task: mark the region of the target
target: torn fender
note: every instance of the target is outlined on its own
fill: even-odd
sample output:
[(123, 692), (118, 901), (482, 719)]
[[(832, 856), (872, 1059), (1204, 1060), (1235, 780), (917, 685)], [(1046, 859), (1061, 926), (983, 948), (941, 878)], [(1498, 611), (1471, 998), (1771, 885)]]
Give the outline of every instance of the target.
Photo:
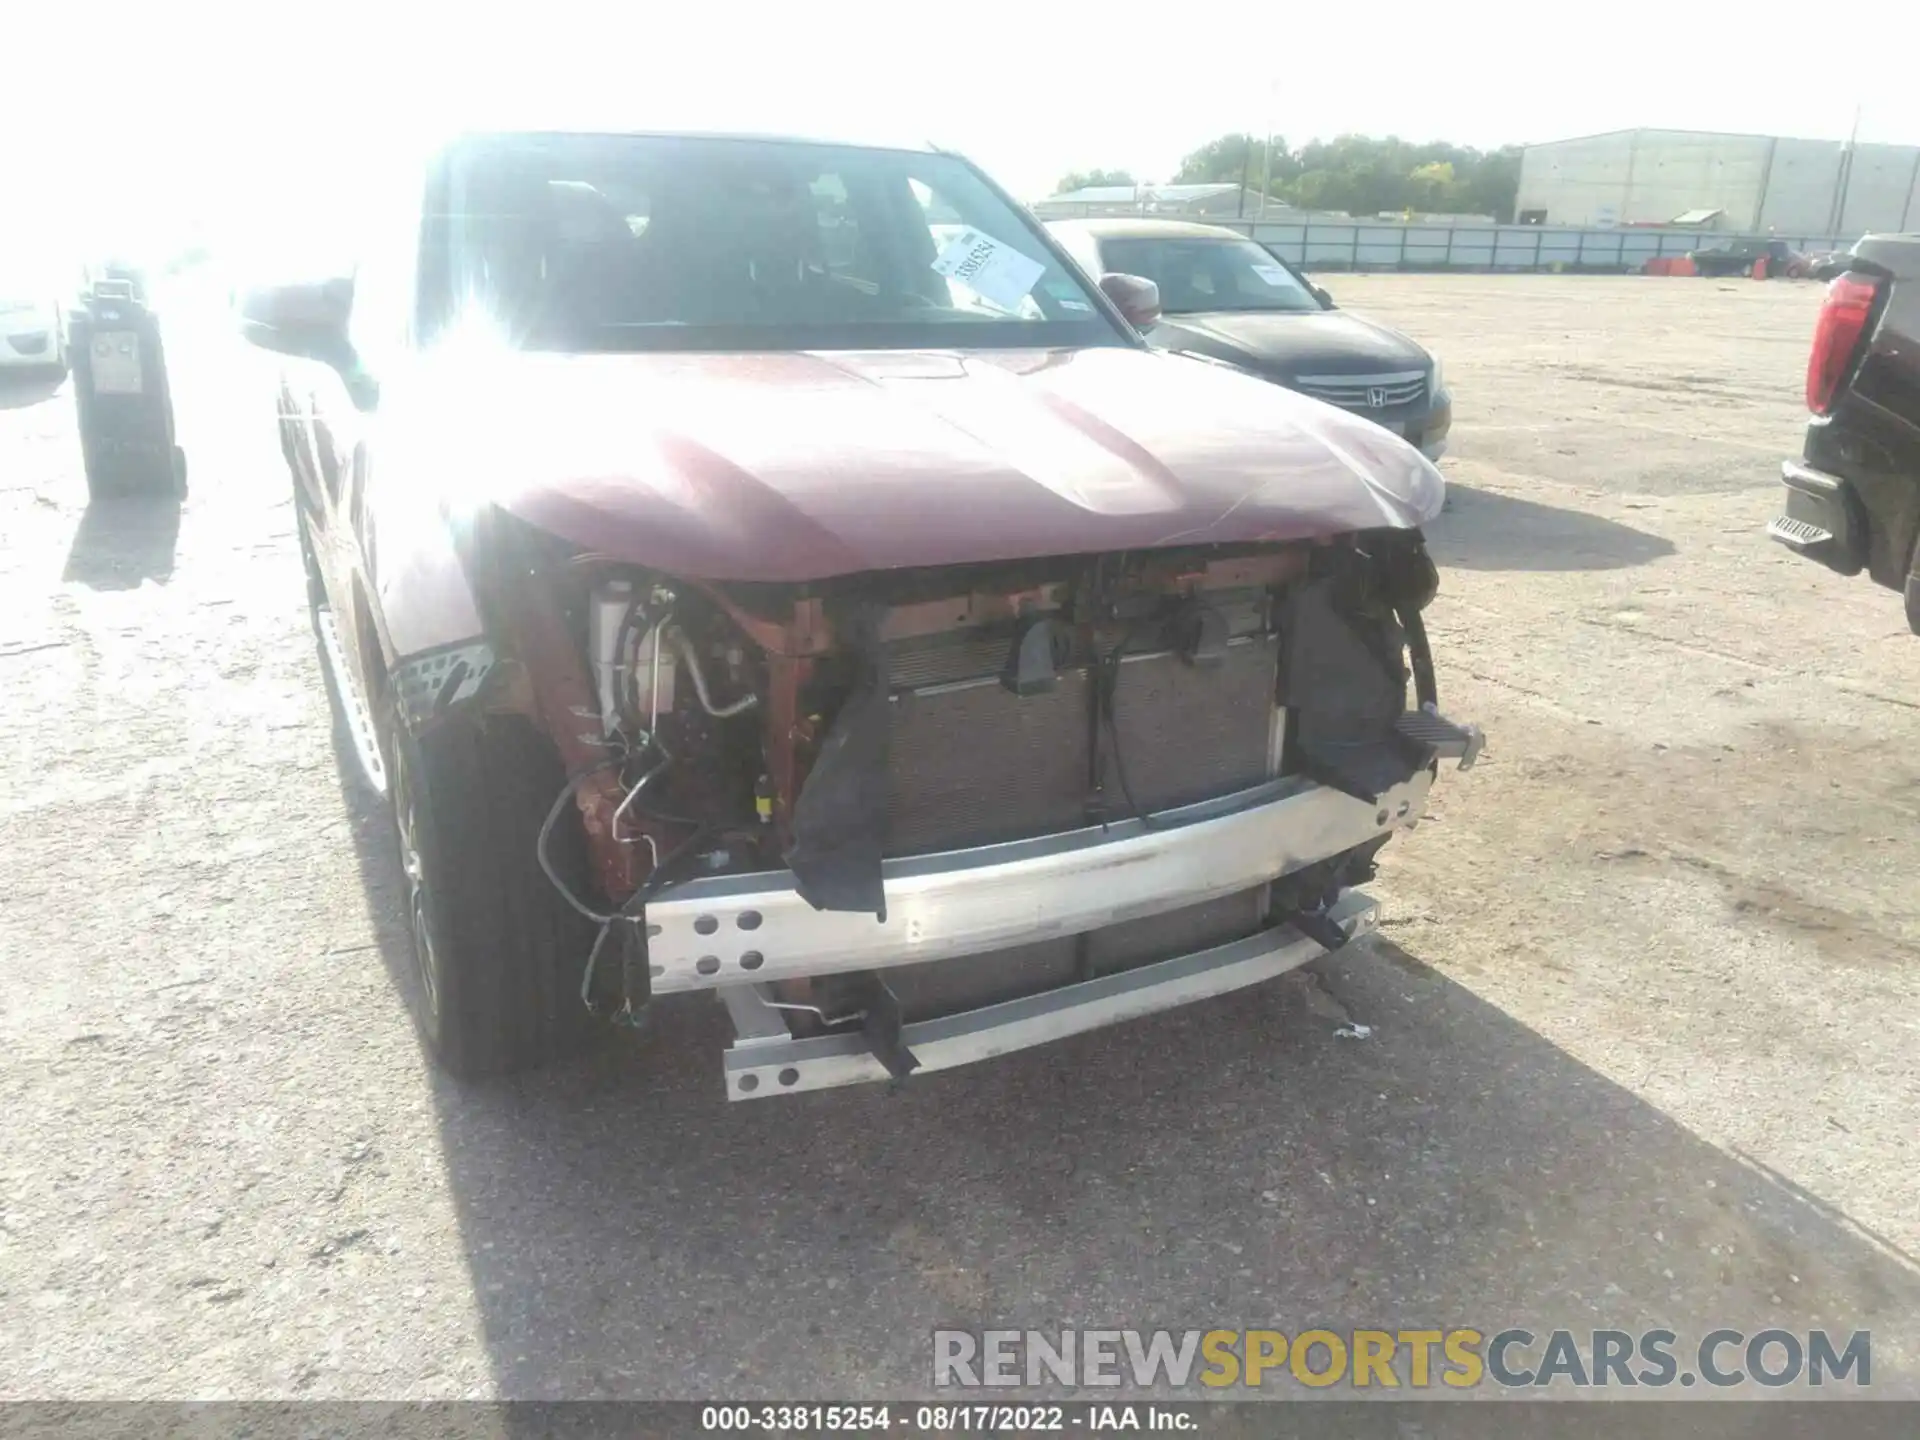
[(362, 461), (357, 521), (364, 574), (377, 603), (390, 665), (418, 655), (485, 640), (483, 617), (461, 551), (472, 535), (474, 511), (459, 504), (457, 488), (448, 484), (444, 469), (385, 436), (377, 464), (369, 456)]

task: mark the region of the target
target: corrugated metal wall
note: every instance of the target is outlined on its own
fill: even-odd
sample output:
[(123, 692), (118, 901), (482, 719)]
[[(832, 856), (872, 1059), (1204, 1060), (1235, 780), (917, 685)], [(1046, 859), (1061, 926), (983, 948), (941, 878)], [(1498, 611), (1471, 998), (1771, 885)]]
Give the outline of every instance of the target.
[[(1552, 226), (1490, 225), (1433, 226), (1361, 221), (1351, 222), (1316, 221), (1308, 223), (1217, 222), (1252, 235), (1284, 258), (1307, 270), (1448, 269), (1527, 271), (1557, 270), (1638, 271), (1648, 259), (1683, 255), (1697, 248), (1738, 238), (1725, 232)], [(1852, 241), (1826, 236), (1771, 235), (1753, 238), (1784, 240), (1792, 249), (1809, 252), (1845, 248)]]
[[(1861, 143), (1850, 152), (1844, 142), (1642, 129), (1530, 146), (1523, 152), (1516, 210), (1544, 210), (1550, 223), (1583, 226), (1667, 221), (1693, 208), (1725, 210), (1724, 230), (1750, 233), (1809, 234), (1901, 230), (1920, 225), (1920, 147)], [(1844, 194), (1844, 216), (1834, 213)]]
[(1901, 230), (1920, 225), (1920, 147), (1862, 144), (1855, 149), (1845, 186), (1844, 211), (1838, 228), (1844, 233), (1871, 230)]
[(1830, 142), (1782, 138), (1774, 143), (1773, 159), (1758, 229), (1800, 228), (1810, 222), (1814, 229), (1835, 225), (1834, 207), (1840, 185), (1840, 146)]

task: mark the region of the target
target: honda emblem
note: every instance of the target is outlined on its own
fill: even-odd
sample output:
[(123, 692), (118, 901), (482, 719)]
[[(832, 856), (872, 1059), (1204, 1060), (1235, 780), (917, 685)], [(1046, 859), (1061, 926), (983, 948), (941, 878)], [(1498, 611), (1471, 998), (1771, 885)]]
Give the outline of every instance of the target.
[(1372, 408), (1383, 408), (1387, 403), (1387, 392), (1384, 387), (1375, 386), (1368, 389), (1367, 394), (1368, 405)]

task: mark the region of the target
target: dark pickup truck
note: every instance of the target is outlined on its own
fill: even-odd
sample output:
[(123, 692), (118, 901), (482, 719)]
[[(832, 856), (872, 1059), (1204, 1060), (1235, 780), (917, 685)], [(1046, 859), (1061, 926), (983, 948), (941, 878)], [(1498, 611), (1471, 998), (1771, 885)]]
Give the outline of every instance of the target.
[(1822, 276), (1832, 276), (1809, 356), (1806, 391), (1810, 412), (1802, 460), (1784, 462), (1785, 508), (1769, 527), (1771, 538), (1845, 576), (1865, 571), (1880, 584), (1903, 591), (1909, 628), (1920, 635), (1920, 437), (1920, 234), (1864, 236), (1850, 252), (1822, 264)]

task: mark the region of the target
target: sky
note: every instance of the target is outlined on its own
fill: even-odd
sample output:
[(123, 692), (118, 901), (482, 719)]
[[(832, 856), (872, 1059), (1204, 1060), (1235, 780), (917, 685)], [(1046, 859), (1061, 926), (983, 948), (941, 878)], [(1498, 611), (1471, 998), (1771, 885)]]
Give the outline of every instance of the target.
[(1024, 199), (1040, 199), (1071, 169), (1126, 168), (1143, 180), (1170, 178), (1184, 154), (1226, 131), (1275, 132), (1293, 143), (1350, 132), (1494, 147), (1640, 125), (1845, 138), (1858, 115), (1861, 140), (1920, 144), (1920, 2), (1854, 0), (1828, 20), (1803, 5), (1804, 30), (1713, 6), (1556, 6), (1552, 0), (1371, 0), (1364, 6), (1307, 7), (1219, 0), (1140, 9), (996, 0), (707, 0), (706, 4), (545, 0), (536, 5), (337, 0), (311, 6), (242, 6), (230, 0), (96, 0), (8, 7), (0, 38), (9, 54), (51, 56), (49, 64), (12, 64), (0, 114), (0, 194), (45, 197), (49, 235), (148, 250), (200, 237), (270, 248), (324, 247), (341, 230), (339, 178), (401, 151), (403, 137), (475, 123), (745, 129), (939, 144), (964, 151)]

